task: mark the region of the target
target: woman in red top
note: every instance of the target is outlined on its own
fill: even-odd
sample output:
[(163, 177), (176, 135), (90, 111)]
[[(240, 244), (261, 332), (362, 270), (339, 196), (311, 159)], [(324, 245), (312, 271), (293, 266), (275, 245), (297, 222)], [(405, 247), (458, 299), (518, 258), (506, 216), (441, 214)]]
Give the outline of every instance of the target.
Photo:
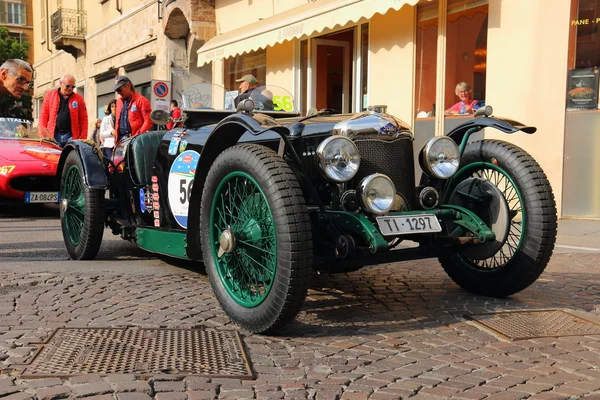
[(448, 109), (445, 113), (448, 114), (460, 115), (461, 114), (472, 114), (477, 108), (478, 101), (471, 98), (472, 95), (471, 86), (464, 82), (462, 82), (456, 85), (455, 94), (459, 97), (460, 101)]

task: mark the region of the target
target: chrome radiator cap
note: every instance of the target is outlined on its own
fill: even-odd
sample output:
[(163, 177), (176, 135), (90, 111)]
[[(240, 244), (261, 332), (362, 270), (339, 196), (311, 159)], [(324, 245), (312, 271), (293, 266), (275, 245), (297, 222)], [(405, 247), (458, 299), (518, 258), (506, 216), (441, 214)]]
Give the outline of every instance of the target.
[(334, 127), (332, 133), (334, 135), (341, 135), (353, 139), (359, 136), (365, 136), (385, 138), (396, 138), (402, 136), (409, 136), (413, 138), (410, 128), (405, 122), (387, 113), (387, 106), (383, 105), (368, 106), (367, 111), (362, 112), (351, 117), (346, 120), (338, 122)]

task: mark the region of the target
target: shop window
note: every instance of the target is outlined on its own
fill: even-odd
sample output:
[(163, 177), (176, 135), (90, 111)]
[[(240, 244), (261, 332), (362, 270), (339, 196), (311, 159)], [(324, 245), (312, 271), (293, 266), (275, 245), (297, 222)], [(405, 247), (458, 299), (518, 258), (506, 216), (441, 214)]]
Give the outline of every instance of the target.
[(436, 100), (437, 43), (438, 33), (438, 1), (417, 4), (417, 11), (416, 48), (416, 65), (415, 98), (414, 100), (416, 117), (421, 119), (435, 116)]
[(485, 104), (486, 84), (486, 66), (488, 19), (488, 7), (487, 0), (449, 0), (447, 9), (446, 44), (446, 64), (445, 75), (446, 83), (444, 92), (445, 114), (462, 115), (472, 114), (476, 109)]
[(145, 97), (150, 101), (151, 101), (151, 84), (152, 83), (148, 82), (143, 84), (137, 85), (135, 86), (135, 90), (139, 93)]
[(225, 61), (225, 89), (233, 92), (234, 97), (236, 96), (240, 83), (236, 82), (235, 81), (245, 75), (252, 74), (258, 81), (260, 86), (266, 84), (266, 50), (259, 50), (228, 58)]
[(572, 0), (570, 24), (570, 32), (568, 65), (567, 110), (594, 110), (600, 108), (598, 93), (600, 91), (599, 84), (600, 50), (600, 0)]

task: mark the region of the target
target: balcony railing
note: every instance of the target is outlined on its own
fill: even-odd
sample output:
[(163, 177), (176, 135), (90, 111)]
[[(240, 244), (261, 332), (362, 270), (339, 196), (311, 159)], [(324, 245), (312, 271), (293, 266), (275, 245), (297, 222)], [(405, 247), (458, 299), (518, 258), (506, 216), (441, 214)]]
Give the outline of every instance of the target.
[(86, 12), (77, 10), (60, 8), (56, 12), (52, 14), (51, 21), (51, 31), (53, 41), (61, 37), (79, 38), (83, 39), (87, 32)]
[(51, 17), (51, 34), (52, 42), (60, 49), (70, 50), (78, 49), (85, 51), (84, 39), (87, 32), (87, 21), (86, 12), (78, 10), (59, 8)]

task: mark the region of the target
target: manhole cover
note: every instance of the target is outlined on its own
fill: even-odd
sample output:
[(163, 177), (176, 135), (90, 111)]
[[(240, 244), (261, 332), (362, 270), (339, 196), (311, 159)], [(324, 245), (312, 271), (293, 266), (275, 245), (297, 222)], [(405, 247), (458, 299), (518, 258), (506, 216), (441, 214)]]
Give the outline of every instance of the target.
[(235, 331), (218, 331), (211, 329), (150, 329), (128, 328), (58, 328), (46, 343), (34, 344), (39, 348), (30, 364), (12, 367), (21, 371), (21, 376), (25, 378), (54, 377), (88, 374), (110, 374), (129, 373), (139, 375), (168, 374), (249, 379), (254, 377), (249, 365), (240, 334)]
[(600, 335), (600, 324), (591, 321), (567, 312), (560, 310), (541, 310), (537, 311), (502, 312), (494, 313), (465, 315), (465, 317), (474, 321), (512, 340), (521, 340), (545, 337), (580, 336), (589, 335)]

